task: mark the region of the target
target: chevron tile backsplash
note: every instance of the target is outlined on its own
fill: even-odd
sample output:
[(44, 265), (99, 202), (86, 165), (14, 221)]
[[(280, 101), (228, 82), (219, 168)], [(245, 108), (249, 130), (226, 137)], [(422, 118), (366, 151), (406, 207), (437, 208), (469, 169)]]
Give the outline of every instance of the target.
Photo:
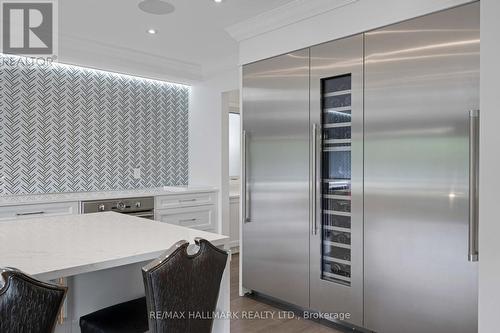
[[(72, 66), (54, 64), (49, 66), (21, 65), (5, 65), (3, 61), (0, 67), (0, 195), (147, 188), (168, 185), (183, 185), (188, 183), (188, 109), (189, 87)], [(141, 180), (133, 179), (133, 168), (141, 168)], [(0, 56), (1, 61), (8, 56)]]

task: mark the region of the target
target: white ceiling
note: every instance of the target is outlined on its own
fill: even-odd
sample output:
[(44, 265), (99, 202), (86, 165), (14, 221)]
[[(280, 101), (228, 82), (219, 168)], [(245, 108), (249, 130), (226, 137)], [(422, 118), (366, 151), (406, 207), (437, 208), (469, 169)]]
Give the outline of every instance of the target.
[[(59, 4), (59, 48), (61, 62), (66, 62), (119, 71), (128, 71), (123, 67), (132, 66), (132, 73), (136, 67), (143, 69), (138, 72), (160, 77), (171, 68), (179, 70), (172, 76), (181, 78), (184, 73), (187, 78), (196, 80), (210, 75), (218, 71), (237, 65), (238, 57), (238, 43), (228, 35), (225, 28), (295, 0), (224, 0), (220, 5), (211, 0), (167, 0), (176, 7), (175, 12), (165, 15), (151, 15), (143, 12), (137, 7), (139, 0), (61, 0)], [(158, 34), (149, 36), (146, 32), (148, 28), (158, 29)]]

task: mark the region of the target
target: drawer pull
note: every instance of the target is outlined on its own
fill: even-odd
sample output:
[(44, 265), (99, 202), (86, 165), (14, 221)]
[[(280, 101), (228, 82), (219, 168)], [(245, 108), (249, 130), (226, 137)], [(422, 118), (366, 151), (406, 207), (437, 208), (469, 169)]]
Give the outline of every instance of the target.
[(41, 215), (45, 213), (44, 211), (36, 211), (34, 212), (18, 213), (15, 215), (20, 216), (24, 216), (37, 215)]
[(198, 219), (195, 218), (191, 218), (193, 219), (183, 219), (179, 220), (180, 223), (189, 222), (194, 222)]
[(191, 199), (184, 199), (178, 200), (181, 202), (193, 202), (198, 200), (195, 198)]

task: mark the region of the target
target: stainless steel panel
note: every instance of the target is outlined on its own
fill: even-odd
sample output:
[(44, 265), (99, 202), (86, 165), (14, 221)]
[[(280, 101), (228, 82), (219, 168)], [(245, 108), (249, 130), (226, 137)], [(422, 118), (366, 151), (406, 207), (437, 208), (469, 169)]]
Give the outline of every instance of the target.
[[(347, 286), (321, 279), (322, 259), (321, 243), (323, 231), (311, 236), (310, 249), (311, 309), (329, 313), (350, 313), (349, 323), (361, 326), (363, 319), (363, 34), (324, 44), (311, 48), (311, 124), (321, 124), (322, 101), (321, 80), (327, 78), (351, 73), (351, 141), (351, 213), (351, 285)], [(322, 167), (320, 149), (316, 153), (317, 161), (315, 183), (316, 201), (316, 221), (322, 221), (321, 206), (321, 173)], [(344, 147), (337, 147), (336, 150), (342, 151)], [(337, 124), (330, 124), (329, 127), (333, 127)]]
[(384, 28), (365, 34), (365, 208), (365, 327), (382, 333), (468, 333), (477, 332), (477, 264), (468, 260), (468, 111), (479, 107), (479, 4), (475, 3)]
[(100, 212), (107, 211), (114, 211), (124, 213), (138, 212), (149, 211), (154, 209), (154, 197), (136, 197), (134, 198), (121, 198), (105, 200), (101, 200), (83, 201), (81, 205), (81, 210), (83, 214), (90, 213)]
[(243, 286), (293, 304), (304, 307), (309, 307), (309, 216), (308, 200), (309, 172), (309, 50), (307, 49), (244, 66), (242, 96), (243, 100), (242, 119), (243, 129), (246, 134), (246, 156), (247, 200), (251, 222), (243, 224), (243, 251), (242, 272)]

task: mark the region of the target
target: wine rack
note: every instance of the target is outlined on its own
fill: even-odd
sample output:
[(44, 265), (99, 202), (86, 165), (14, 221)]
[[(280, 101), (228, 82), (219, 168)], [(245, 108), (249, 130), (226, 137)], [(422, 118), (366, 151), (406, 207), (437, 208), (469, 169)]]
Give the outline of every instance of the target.
[(350, 286), (351, 282), (351, 78), (351, 74), (322, 79), (322, 136), (321, 140), (322, 154), (322, 168), (321, 172), (322, 184), (321, 209), (322, 213), (322, 279)]

